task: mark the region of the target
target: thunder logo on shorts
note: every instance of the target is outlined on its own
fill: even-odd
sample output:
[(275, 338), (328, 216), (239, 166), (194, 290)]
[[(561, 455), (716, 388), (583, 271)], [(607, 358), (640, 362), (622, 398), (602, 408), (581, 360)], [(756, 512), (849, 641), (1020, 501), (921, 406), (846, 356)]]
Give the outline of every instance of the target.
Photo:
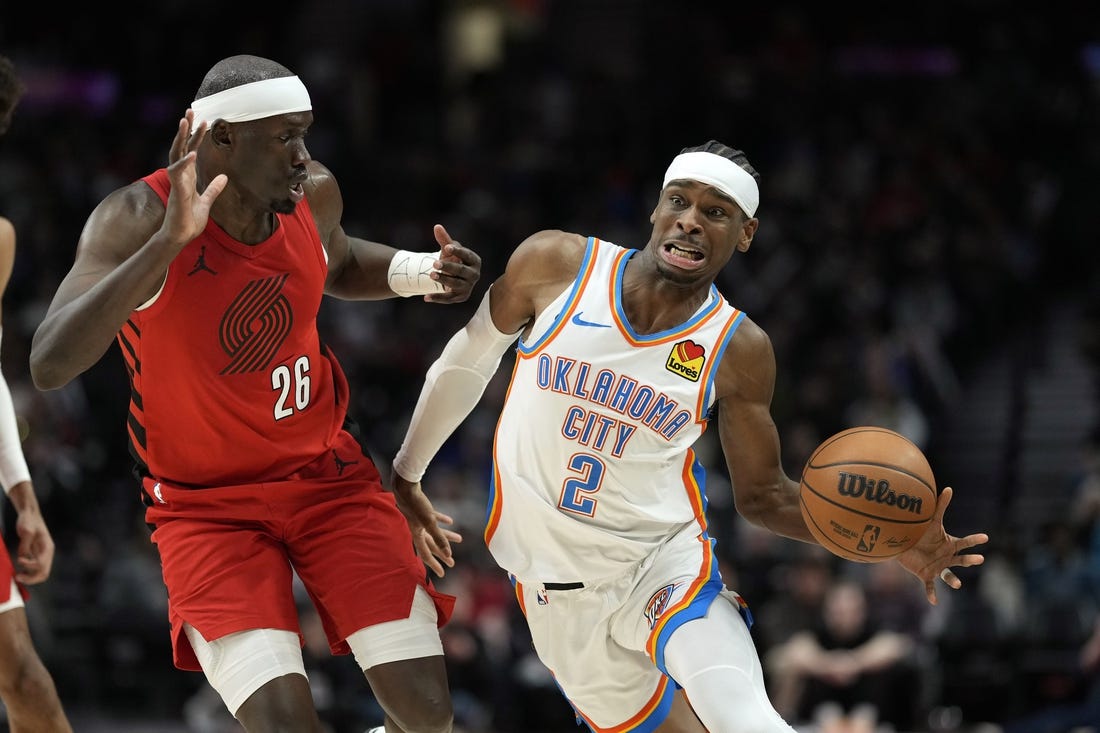
[(677, 584), (668, 584), (653, 594), (647, 603), (644, 611), (644, 615), (651, 630), (654, 628), (661, 615), (667, 608), (674, 592), (677, 588)]

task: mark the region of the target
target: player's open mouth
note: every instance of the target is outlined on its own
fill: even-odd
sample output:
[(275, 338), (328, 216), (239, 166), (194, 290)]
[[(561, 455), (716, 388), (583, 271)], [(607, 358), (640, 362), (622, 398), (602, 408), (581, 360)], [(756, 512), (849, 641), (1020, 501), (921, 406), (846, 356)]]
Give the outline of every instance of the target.
[(703, 258), (703, 254), (697, 250), (689, 249), (679, 246), (675, 243), (669, 242), (664, 245), (665, 251), (671, 255), (677, 258), (689, 259), (695, 261), (701, 261)]
[(296, 203), (301, 201), (305, 197), (303, 184), (299, 182), (291, 186), (289, 190), (291, 199)]

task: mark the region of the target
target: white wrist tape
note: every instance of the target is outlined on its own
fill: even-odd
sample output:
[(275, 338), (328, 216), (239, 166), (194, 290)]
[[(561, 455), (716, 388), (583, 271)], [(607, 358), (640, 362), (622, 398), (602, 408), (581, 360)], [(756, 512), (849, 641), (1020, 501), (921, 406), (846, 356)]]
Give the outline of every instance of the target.
[(497, 370), (503, 355), (520, 334), (505, 334), (497, 329), (490, 315), (490, 288), (471, 320), (449, 340), (440, 356), (429, 368), (404, 441), (394, 460), (394, 470), (407, 481), (419, 481), (440, 447), (478, 403), (489, 381)]
[(394, 255), (390, 262), (387, 275), (389, 287), (397, 296), (406, 297), (441, 292), (445, 289), (442, 283), (429, 277), (434, 270), (433, 264), (439, 259), (439, 252), (427, 252), (421, 253), (399, 250)]
[[(11, 394), (6, 380), (0, 371), (0, 483), (6, 493), (19, 483), (30, 480), (30, 474), (23, 453)], [(2, 329), (0, 329), (0, 337), (2, 337)]]

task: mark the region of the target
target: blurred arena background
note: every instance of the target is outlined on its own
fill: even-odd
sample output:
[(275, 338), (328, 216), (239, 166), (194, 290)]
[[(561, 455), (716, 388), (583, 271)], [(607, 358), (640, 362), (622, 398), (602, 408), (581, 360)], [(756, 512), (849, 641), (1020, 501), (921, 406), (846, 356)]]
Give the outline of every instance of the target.
[[(871, 680), (882, 730), (906, 731), (995, 730), (1046, 733), (1079, 727), (1055, 716), (1093, 704), (1092, 730), (1100, 730), (1100, 671), (1081, 659), (1100, 624), (1100, 276), (1093, 251), (1100, 240), (1100, 34), (1094, 2), (1013, 4), (994, 0), (864, 5), (623, 0), (324, 0), (259, 4), (167, 1), (56, 6), (9, 2), (0, 7), (0, 52), (16, 61), (28, 91), (0, 145), (0, 212), (14, 221), (20, 237), (15, 272), (3, 305), (3, 364), (26, 435), (24, 446), (58, 549), (52, 577), (27, 602), (35, 639), (79, 732), (210, 733), (239, 730), (198, 675), (172, 669), (162, 586), (125, 447), (126, 372), (116, 352), (62, 391), (39, 393), (26, 373), (30, 338), (69, 263), (84, 219), (104, 194), (164, 164), (177, 121), (212, 62), (239, 52), (269, 56), (289, 66), (309, 84), (317, 119), (308, 146), (342, 182), (350, 232), (407, 249), (430, 250), (436, 222), (484, 256), (483, 280), (468, 304), (435, 307), (416, 300), (326, 304), (323, 325), (353, 384), (354, 408), (383, 467), (397, 448), (427, 365), (470, 313), (514, 246), (538, 228), (562, 228), (641, 248), (665, 164), (681, 148), (714, 138), (743, 149), (762, 175), (761, 227), (753, 248), (727, 268), (719, 287), (772, 335), (780, 368), (774, 410), (792, 477), (821, 438), (852, 424), (879, 424), (904, 433), (927, 450), (939, 483), (956, 487), (947, 530), (991, 533), (985, 567), (960, 572), (966, 585), (931, 608), (914, 580), (893, 564), (858, 566), (756, 530), (737, 518), (723, 462), (708, 439), (698, 452), (710, 469), (710, 515), (729, 585), (744, 594), (758, 618), (754, 633), (787, 718), (805, 729), (825, 728), (823, 696), (788, 676), (780, 661), (785, 640), (825, 624), (837, 581), (856, 581), (843, 613), (866, 620), (866, 632), (901, 631), (910, 651)], [(425, 489), (462, 527), (458, 564), (440, 585), (461, 599), (445, 637), (459, 728), (466, 733), (577, 731), (568, 707), (533, 654), (508, 585), (480, 541), (492, 430), (508, 370), (505, 365), (477, 411), (432, 466)], [(359, 733), (382, 719), (354, 662), (329, 656), (311, 609), (302, 601), (308, 661), (318, 704), (333, 733)]]

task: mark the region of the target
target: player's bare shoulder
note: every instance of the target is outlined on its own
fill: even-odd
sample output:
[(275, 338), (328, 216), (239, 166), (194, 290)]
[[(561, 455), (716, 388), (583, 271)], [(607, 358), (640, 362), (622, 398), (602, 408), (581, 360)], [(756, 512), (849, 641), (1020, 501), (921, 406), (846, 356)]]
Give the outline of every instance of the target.
[(344, 208), (342, 196), (339, 185), (331, 170), (316, 160), (311, 160), (306, 164), (307, 178), (303, 184), (303, 189), (319, 233), (327, 248), (330, 241), (330, 234), (341, 222)]
[(492, 285), (494, 321), (508, 332), (513, 332), (521, 324), (528, 323), (562, 292), (575, 278), (583, 258), (586, 241), (584, 237), (559, 230), (544, 230), (527, 237), (511, 254), (504, 272)]
[(138, 250), (161, 226), (164, 220), (166, 206), (157, 193), (144, 181), (135, 181), (108, 194), (90, 214), (80, 238), (79, 248), (93, 247), (104, 252), (109, 251), (116, 253), (119, 259), (124, 259)]
[(335, 210), (342, 213), (342, 195), (337, 181), (331, 170), (316, 160), (311, 160), (306, 165), (307, 178), (303, 185), (304, 192), (312, 210), (315, 214), (332, 215), (334, 205)]
[(530, 286), (540, 285), (554, 287), (561, 283), (571, 282), (579, 270), (585, 251), (587, 239), (581, 235), (560, 230), (543, 230), (531, 235), (520, 244), (510, 257), (507, 267), (507, 273), (510, 278), (518, 278)]
[(756, 322), (746, 316), (731, 337), (722, 359), (716, 379), (716, 394), (719, 399), (735, 394), (749, 399), (756, 399), (765, 396), (769, 402), (774, 387), (776, 367), (773, 347), (769, 336)]

